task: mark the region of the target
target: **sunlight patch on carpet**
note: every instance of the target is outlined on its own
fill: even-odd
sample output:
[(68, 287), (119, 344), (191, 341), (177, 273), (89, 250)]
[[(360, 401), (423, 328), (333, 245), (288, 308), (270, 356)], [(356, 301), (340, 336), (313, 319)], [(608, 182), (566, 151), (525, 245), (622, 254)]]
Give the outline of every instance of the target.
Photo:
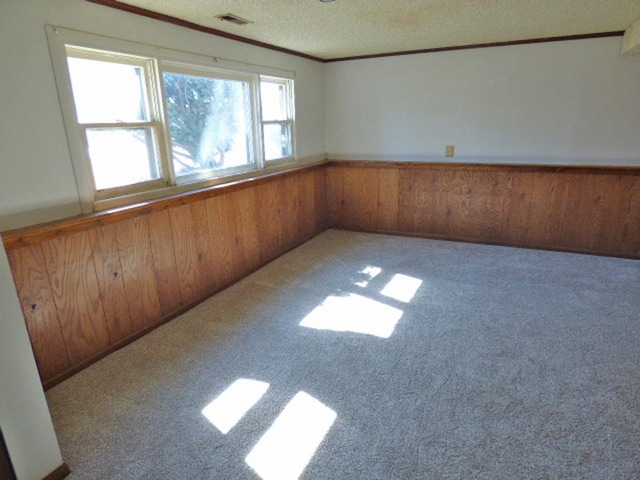
[(355, 285), (362, 287), (367, 287), (370, 281), (382, 272), (382, 269), (379, 267), (369, 265), (359, 272), (357, 272), (367, 277), (359, 281), (355, 282)]
[(228, 433), (242, 418), (261, 398), (265, 394), (269, 387), (269, 383), (244, 378), (240, 378), (233, 383), (223, 392), (203, 409), (202, 413), (209, 421), (213, 425), (224, 434)]
[(337, 417), (336, 412), (301, 390), (294, 396), (271, 426), (260, 439), (245, 459), (246, 463), (264, 480), (287, 480), (298, 479), (310, 461)]
[(344, 296), (330, 296), (301, 321), (300, 326), (316, 329), (367, 334), (383, 338), (389, 338), (392, 334), (398, 321), (403, 316), (403, 311), (360, 295), (351, 293)]
[(395, 274), (393, 277), (383, 289), (380, 293), (385, 296), (406, 303), (410, 302), (423, 282), (422, 280), (402, 274)]

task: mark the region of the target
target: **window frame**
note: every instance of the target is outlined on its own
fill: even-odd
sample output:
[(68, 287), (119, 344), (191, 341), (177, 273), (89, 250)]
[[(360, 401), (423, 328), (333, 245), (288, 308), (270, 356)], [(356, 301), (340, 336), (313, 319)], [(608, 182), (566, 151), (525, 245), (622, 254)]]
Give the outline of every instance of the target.
[[(84, 213), (125, 206), (171, 195), (195, 190), (268, 173), (273, 170), (280, 170), (297, 162), (295, 151), (295, 100), (293, 96), (295, 72), (276, 68), (248, 64), (197, 53), (181, 51), (154, 45), (145, 44), (73, 30), (61, 27), (46, 25), (50, 54), (81, 207)], [(67, 60), (67, 48), (79, 51), (97, 52), (105, 58), (138, 59), (147, 63), (146, 78), (147, 96), (151, 97), (149, 108), (152, 132), (156, 136), (158, 167), (161, 171), (160, 179), (100, 190), (95, 188), (95, 181), (86, 138), (86, 129), (78, 122)], [(225, 169), (212, 169), (211, 175), (195, 176), (191, 178), (177, 178), (173, 166), (172, 146), (163, 72), (210, 76), (214, 78), (250, 79), (250, 108), (254, 162), (247, 165)], [(291, 157), (265, 162), (260, 91), (260, 82), (263, 77), (288, 82), (288, 101), (291, 114)], [(147, 123), (119, 123), (119, 125), (139, 128)]]
[(261, 143), (261, 132), (258, 117), (261, 113), (257, 108), (259, 100), (259, 75), (250, 73), (218, 69), (195, 64), (187, 64), (171, 61), (161, 61), (160, 66), (160, 72), (163, 103), (166, 107), (167, 96), (165, 91), (164, 74), (169, 73), (225, 80), (242, 81), (248, 83), (250, 91), (249, 107), (251, 112), (251, 153), (253, 161), (244, 166), (232, 167), (209, 171), (213, 174), (197, 173), (178, 177), (173, 166), (172, 139), (168, 108), (165, 108), (166, 151), (170, 158), (175, 185), (179, 186), (196, 184), (202, 182), (206, 182), (214, 178), (223, 178), (245, 173), (258, 171), (264, 168), (264, 156), (258, 147)]
[[(77, 117), (75, 98), (73, 104), (75, 123), (80, 131), (83, 147), (90, 172), (94, 200), (100, 200), (139, 193), (163, 187), (170, 185), (167, 173), (169, 172), (165, 150), (160, 145), (164, 142), (163, 127), (161, 119), (161, 95), (153, 78), (157, 76), (157, 66), (153, 59), (145, 57), (71, 45), (65, 45), (65, 51), (66, 59), (75, 58), (105, 62), (121, 65), (129, 65), (141, 68), (144, 73), (144, 95), (148, 111), (149, 119), (145, 121), (111, 122), (81, 122)], [(87, 132), (91, 130), (113, 130), (142, 129), (149, 128), (154, 138), (152, 147), (154, 156), (159, 173), (158, 178), (130, 184), (98, 189), (91, 159)]]
[(260, 84), (263, 82), (283, 85), (285, 89), (285, 100), (286, 120), (265, 120), (260, 114), (261, 128), (264, 133), (264, 125), (275, 124), (280, 125), (284, 124), (287, 125), (290, 133), (291, 148), (291, 155), (271, 160), (266, 160), (266, 154), (265, 137), (262, 133), (261, 140), (263, 155), (265, 159), (265, 165), (280, 165), (294, 162), (296, 157), (295, 144), (295, 107), (293, 103), (294, 99), (294, 83), (292, 79), (289, 79), (267, 75), (260, 75)]

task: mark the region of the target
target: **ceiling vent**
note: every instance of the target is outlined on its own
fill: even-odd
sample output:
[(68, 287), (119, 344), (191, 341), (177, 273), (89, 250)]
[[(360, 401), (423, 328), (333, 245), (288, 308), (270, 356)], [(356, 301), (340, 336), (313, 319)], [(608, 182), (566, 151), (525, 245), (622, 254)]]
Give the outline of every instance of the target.
[(217, 15), (216, 18), (220, 19), (222, 21), (233, 23), (239, 25), (245, 25), (253, 22), (242, 18), (237, 16), (230, 13), (226, 13), (226, 14)]

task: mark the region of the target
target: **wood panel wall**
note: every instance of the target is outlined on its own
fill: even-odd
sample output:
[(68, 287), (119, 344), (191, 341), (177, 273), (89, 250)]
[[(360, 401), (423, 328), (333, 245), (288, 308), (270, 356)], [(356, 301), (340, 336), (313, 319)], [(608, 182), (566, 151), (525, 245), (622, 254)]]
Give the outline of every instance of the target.
[(112, 212), (103, 212), (2, 234), (44, 387), (49, 387), (177, 315), (329, 227), (376, 232), (640, 258), (640, 168), (597, 168), (336, 161), (200, 191)]
[(174, 197), (119, 211), (100, 213), (4, 233), (3, 238), (42, 380), (47, 388), (163, 323), (326, 229), (326, 166), (305, 168)]
[(466, 241), (569, 251), (635, 258), (640, 258), (640, 168), (565, 167), (502, 165), (444, 164), (332, 161), (328, 167), (328, 204), (330, 225), (339, 228)]

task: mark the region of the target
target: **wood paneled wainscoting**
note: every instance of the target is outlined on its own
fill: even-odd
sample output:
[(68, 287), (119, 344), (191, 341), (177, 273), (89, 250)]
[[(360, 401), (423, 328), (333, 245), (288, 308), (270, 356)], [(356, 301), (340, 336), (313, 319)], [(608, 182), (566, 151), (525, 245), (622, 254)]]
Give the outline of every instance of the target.
[(480, 165), (476, 164), (331, 161), (328, 165), (328, 204), (330, 225), (337, 228), (455, 240), (636, 258), (640, 258), (640, 167), (574, 167), (518, 165)]
[(319, 165), (271, 175), (181, 195), (111, 212), (102, 212), (4, 233), (3, 238), (43, 384), (46, 389), (163, 323), (326, 229), (326, 165)]
[(43, 384), (47, 388), (188, 309), (275, 258), (330, 227), (464, 241), (640, 258), (640, 168), (454, 164), (331, 161), (322, 164), (198, 191), (119, 210), (98, 213), (2, 233)]

